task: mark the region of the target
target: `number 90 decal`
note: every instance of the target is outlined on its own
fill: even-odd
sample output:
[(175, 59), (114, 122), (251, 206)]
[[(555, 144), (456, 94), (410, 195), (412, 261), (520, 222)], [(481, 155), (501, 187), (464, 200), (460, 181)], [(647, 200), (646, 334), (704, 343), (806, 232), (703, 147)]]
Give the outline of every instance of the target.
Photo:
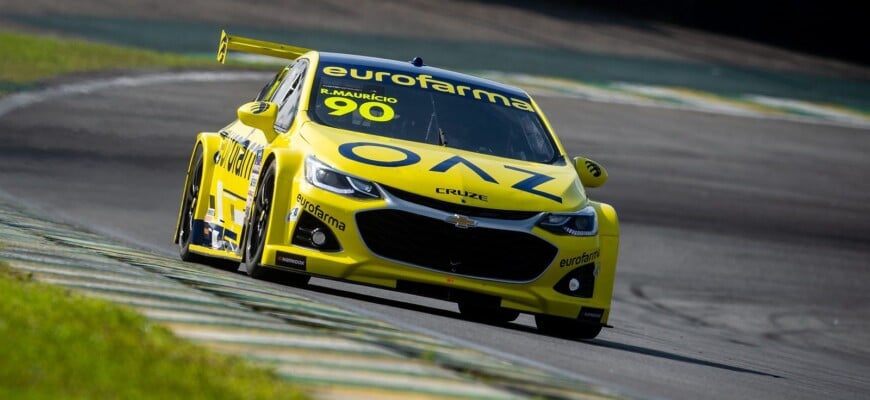
[(350, 113), (358, 109), (360, 115), (366, 119), (375, 122), (386, 122), (392, 120), (395, 115), (395, 111), (390, 105), (380, 102), (370, 101), (359, 104), (354, 100), (347, 98), (333, 96), (335, 97), (329, 97), (324, 100), (324, 104), (329, 108), (333, 110), (329, 115), (338, 116), (342, 116)]

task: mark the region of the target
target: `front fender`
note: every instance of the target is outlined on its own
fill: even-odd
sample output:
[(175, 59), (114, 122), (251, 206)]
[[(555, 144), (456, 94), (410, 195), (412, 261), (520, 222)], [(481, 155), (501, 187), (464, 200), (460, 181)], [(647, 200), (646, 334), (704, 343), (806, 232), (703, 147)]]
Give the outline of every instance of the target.
[(589, 203), (596, 211), (598, 219), (599, 229), (599, 234), (603, 236), (608, 236), (619, 237), (619, 226), (618, 217), (615, 209), (609, 204), (592, 201)]
[[(270, 218), (266, 235), (266, 244), (287, 244), (286, 239), (289, 235), (288, 230), (287, 213), (295, 201), (291, 190), (294, 186), (294, 180), (304, 166), (304, 154), (292, 147), (270, 147), (265, 150), (263, 157), (264, 161), (261, 165), (261, 171), (265, 172), (270, 165), (275, 165), (275, 175), (276, 189), (273, 193), (273, 200), (271, 204)], [(254, 193), (259, 193), (259, 188), (262, 183), (262, 173), (257, 179)], [(269, 263), (270, 261), (263, 259), (262, 263)], [(247, 241), (247, 231), (243, 236)], [(251, 218), (250, 213), (246, 218)], [(245, 226), (249, 225), (247, 220)]]
[[(613, 289), (617, 265), (619, 242), (619, 226), (617, 214), (614, 208), (608, 204), (595, 202), (590, 202), (597, 214), (599, 227), (599, 237), (601, 249), (600, 270), (598, 277), (596, 297), (599, 297), (608, 299), (612, 298)], [(609, 318), (610, 308), (608, 306), (601, 321), (606, 324)]]

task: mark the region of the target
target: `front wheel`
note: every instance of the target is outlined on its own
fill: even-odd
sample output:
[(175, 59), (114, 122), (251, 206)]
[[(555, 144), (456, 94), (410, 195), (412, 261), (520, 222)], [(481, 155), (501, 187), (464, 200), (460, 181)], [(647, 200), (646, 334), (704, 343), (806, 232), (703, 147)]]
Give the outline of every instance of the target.
[(300, 274), (284, 273), (261, 265), (272, 209), (276, 180), (275, 163), (270, 163), (261, 177), (259, 186), (252, 207), (251, 213), (246, 228), (246, 236), (243, 263), (248, 275), (256, 279), (272, 280), (297, 286), (305, 285), (310, 280), (309, 276)]
[(575, 339), (594, 339), (600, 332), (603, 326), (598, 324), (583, 322), (572, 319), (543, 315), (536, 315), (535, 318), (537, 327), (539, 331), (545, 334), (566, 338)]

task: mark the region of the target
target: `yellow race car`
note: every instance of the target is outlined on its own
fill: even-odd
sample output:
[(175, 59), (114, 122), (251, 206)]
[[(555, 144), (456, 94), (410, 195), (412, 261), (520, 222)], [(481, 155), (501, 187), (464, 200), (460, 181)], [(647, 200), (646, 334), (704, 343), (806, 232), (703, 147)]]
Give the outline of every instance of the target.
[(228, 49), (286, 58), (293, 61), (265, 85), (255, 100), (237, 108), (238, 119), (218, 132), (203, 132), (197, 136), (190, 161), (174, 239), (184, 261), (242, 263), (251, 277), (264, 278), (280, 273), (293, 284), (306, 284), (310, 276), (332, 278), (456, 301), (461, 313), (472, 319), (507, 323), (522, 313), (534, 314), (540, 331), (575, 338), (594, 338), (608, 322), (618, 251), (618, 220), (612, 206), (589, 200), (584, 188), (601, 186), (608, 177), (603, 167), (584, 157), (569, 158), (543, 113), (527, 93), (515, 87), (425, 65), (419, 57), (409, 62), (323, 52), (222, 34), (217, 60), (224, 62)]

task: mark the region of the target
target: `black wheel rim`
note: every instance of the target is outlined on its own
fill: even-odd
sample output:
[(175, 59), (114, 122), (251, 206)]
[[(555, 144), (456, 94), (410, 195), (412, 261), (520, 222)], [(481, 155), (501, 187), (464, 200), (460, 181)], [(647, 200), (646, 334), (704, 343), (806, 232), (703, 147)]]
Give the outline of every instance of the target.
[(266, 232), (270, 215), (272, 195), (273, 191), (273, 175), (267, 173), (263, 182), (258, 190), (257, 196), (254, 202), (254, 209), (250, 225), (251, 231), (246, 250), (246, 255), (248, 259), (254, 262), (258, 262), (255, 257), (259, 256), (260, 250), (264, 247)]

